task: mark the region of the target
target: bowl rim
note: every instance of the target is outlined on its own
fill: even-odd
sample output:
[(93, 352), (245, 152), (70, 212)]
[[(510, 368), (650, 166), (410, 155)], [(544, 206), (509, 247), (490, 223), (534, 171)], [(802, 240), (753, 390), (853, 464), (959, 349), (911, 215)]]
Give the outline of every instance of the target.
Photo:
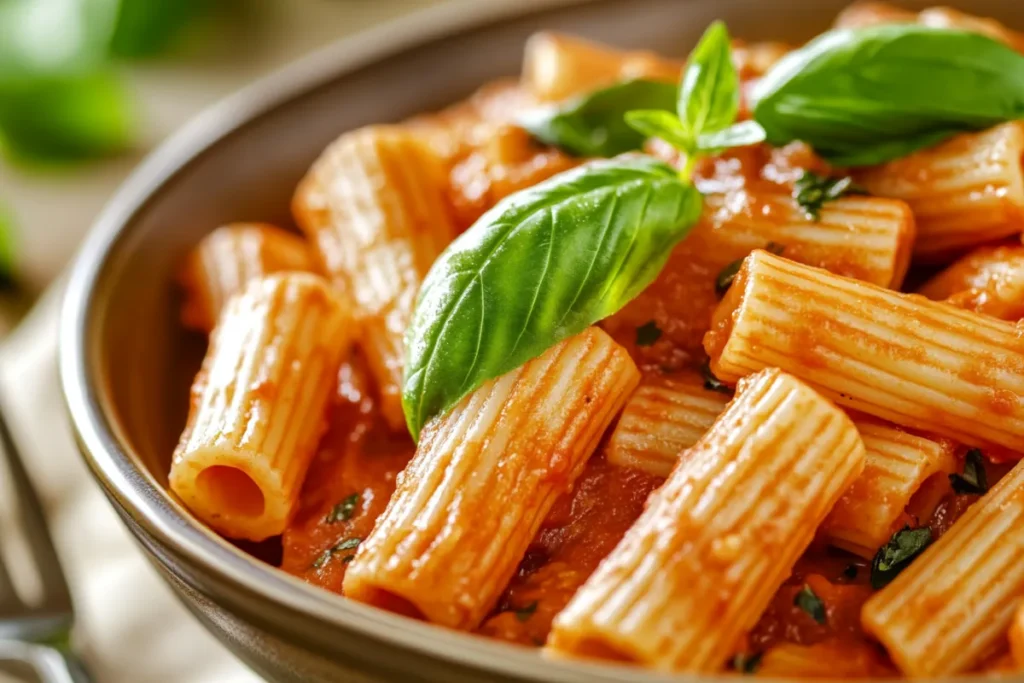
[(163, 190), (196, 159), (238, 129), (359, 68), (446, 37), (455, 36), (505, 20), (555, 9), (600, 2), (595, 0), (451, 0), (382, 23), (324, 46), (260, 79), (200, 112), (147, 156), (113, 195), (96, 218), (69, 271), (60, 312), (58, 360), (61, 389), (80, 453), (114, 505), (160, 545), (167, 547), (205, 574), (309, 619), (448, 663), (521, 680), (608, 681), (670, 681), (658, 673), (613, 664), (558, 660), (541, 656), (537, 651), (416, 621), (346, 599), (256, 560), (200, 524), (143, 467), (112, 419), (106, 414), (96, 364), (95, 321), (102, 319), (105, 305), (98, 293), (117, 252), (133, 234), (137, 219)]

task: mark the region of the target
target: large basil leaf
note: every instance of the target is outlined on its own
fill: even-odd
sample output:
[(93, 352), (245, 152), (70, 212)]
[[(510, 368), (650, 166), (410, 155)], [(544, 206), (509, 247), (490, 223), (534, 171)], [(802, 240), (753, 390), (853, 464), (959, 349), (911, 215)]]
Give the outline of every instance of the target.
[(731, 57), (730, 38), (724, 22), (716, 21), (708, 28), (689, 57), (682, 79), (677, 107), (679, 118), (689, 133), (691, 140), (696, 140), (700, 135), (719, 131), (733, 124), (739, 110), (739, 79)]
[(698, 190), (681, 180), (675, 169), (651, 157), (637, 155), (589, 163), (508, 197), (483, 216), (444, 252), (426, 276), (408, 334), (403, 404), (409, 429), (415, 439), (427, 420), (447, 410), (483, 382), (512, 370), (559, 342), (620, 309), (656, 277), (673, 249), (699, 217), (702, 201)]
[(623, 82), (589, 93), (561, 104), (530, 110), (520, 117), (518, 124), (541, 142), (559, 147), (576, 156), (609, 157), (641, 148), (645, 137), (627, 124), (624, 119), (625, 113), (632, 109), (648, 109), (673, 111), (679, 90), (675, 84), (641, 79)]
[(778, 146), (798, 139), (806, 142), (829, 161), (843, 166), (875, 164), (894, 159), (963, 131), (983, 129), (999, 123), (1024, 117), (1024, 57), (1005, 45), (980, 34), (908, 24), (830, 31), (779, 61), (754, 89), (754, 118), (764, 127), (769, 142)]

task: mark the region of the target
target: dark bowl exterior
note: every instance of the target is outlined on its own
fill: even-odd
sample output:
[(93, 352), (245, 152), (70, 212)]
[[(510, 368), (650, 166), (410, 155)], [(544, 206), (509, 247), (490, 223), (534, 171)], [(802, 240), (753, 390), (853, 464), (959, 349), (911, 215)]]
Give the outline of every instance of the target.
[[(372, 122), (393, 121), (455, 101), (489, 79), (517, 73), (526, 36), (537, 30), (557, 28), (621, 46), (650, 48), (681, 56), (713, 18), (725, 18), (735, 36), (798, 42), (824, 28), (846, 0), (499, 0), (487, 3), (468, 0), (430, 10), (345, 41), (276, 74), (203, 114), (153, 154), (126, 184), (100, 217), (69, 279), (61, 327), (61, 378), (81, 451), (114, 507), (165, 579), (199, 620), (242, 660), (273, 681), (550, 681), (581, 682), (669, 680), (657, 675), (622, 667), (549, 661), (533, 651), (445, 630), (392, 615), (325, 593), (256, 560), (200, 526), (165, 489), (170, 454), (184, 421), (187, 391), (203, 351), (203, 342), (180, 328), (172, 273), (187, 249), (217, 225), (234, 220), (263, 220), (288, 225), (291, 190), (319, 152), (341, 132)], [(1024, 25), (1024, 6), (1008, 0), (963, 0), (962, 7)]]

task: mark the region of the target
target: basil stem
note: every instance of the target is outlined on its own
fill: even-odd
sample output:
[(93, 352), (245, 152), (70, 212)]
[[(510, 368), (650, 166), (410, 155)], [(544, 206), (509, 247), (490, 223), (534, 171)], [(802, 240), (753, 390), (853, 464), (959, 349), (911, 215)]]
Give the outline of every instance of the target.
[(763, 127), (771, 144), (778, 145), (801, 139), (831, 163), (841, 166), (873, 165), (901, 157), (963, 131), (980, 130), (1005, 121), (1024, 118), (1024, 56), (994, 39), (975, 33), (907, 24), (830, 31), (783, 58), (761, 80), (754, 90), (754, 118)]
[(484, 382), (512, 370), (597, 321), (616, 312), (654, 280), (674, 247), (689, 231), (703, 208), (700, 192), (680, 179), (674, 168), (651, 157), (638, 155), (605, 161), (594, 161), (503, 199), (449, 246), (426, 275), (408, 333), (403, 400), (408, 427), (416, 440), (425, 421), (445, 411)]

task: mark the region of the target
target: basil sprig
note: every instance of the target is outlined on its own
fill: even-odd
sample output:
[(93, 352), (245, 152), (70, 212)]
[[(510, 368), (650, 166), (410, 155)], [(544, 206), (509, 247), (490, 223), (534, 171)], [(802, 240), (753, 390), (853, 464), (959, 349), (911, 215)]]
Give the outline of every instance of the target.
[(646, 137), (625, 123), (624, 116), (627, 111), (638, 107), (669, 111), (674, 108), (678, 95), (678, 88), (675, 84), (639, 79), (618, 83), (572, 99), (562, 104), (530, 110), (519, 117), (518, 124), (543, 143), (557, 146), (574, 155), (611, 157), (626, 152), (640, 149)]
[(907, 24), (830, 31), (783, 58), (764, 76), (754, 90), (754, 118), (765, 129), (769, 143), (780, 145), (799, 139), (811, 145), (819, 155), (838, 166), (861, 166), (882, 163), (935, 144), (959, 132), (983, 129), (1006, 121), (1024, 118), (1024, 56), (998, 41), (976, 33)]
[(932, 531), (927, 527), (912, 529), (907, 525), (903, 529), (893, 534), (890, 540), (878, 550), (873, 560), (871, 568), (870, 582), (873, 588), (880, 589), (887, 585), (920, 554), (932, 543)]
[(724, 23), (715, 21), (706, 31), (690, 56), (682, 77), (675, 114), (663, 110), (645, 109), (641, 105), (625, 114), (627, 123), (646, 136), (660, 138), (687, 154), (687, 166), (683, 173), (686, 177), (699, 155), (714, 153), (730, 147), (743, 146), (759, 143), (765, 139), (765, 133), (756, 121), (735, 122), (740, 102), (739, 78), (732, 60), (729, 34)]
[(511, 371), (561, 341), (619, 310), (657, 277), (671, 251), (699, 218), (702, 202), (699, 191), (681, 179), (674, 168), (649, 156), (637, 156), (592, 162), (510, 196), (498, 203), (452, 244), (433, 265), (422, 286), (412, 323), (408, 331), (403, 404), (409, 430), (415, 439), (428, 419), (445, 411), (485, 381)]

